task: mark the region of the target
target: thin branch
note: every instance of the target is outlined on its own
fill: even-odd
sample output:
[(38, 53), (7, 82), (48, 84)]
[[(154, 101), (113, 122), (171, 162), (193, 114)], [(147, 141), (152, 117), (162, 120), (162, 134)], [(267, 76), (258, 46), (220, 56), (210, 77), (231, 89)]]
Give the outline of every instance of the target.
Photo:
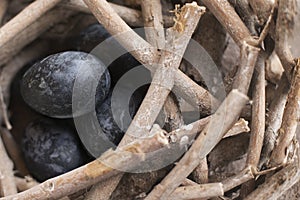
[(300, 110), (299, 106), (300, 98), (300, 59), (297, 60), (297, 65), (295, 66), (291, 84), (291, 87), (289, 91), (288, 98), (284, 111), (282, 122), (279, 132), (278, 141), (273, 151), (271, 156), (270, 163), (271, 167), (280, 165), (288, 163), (288, 157), (290, 152), (287, 150), (292, 143), (292, 141), (295, 136), (296, 130), (299, 120), (299, 116)]
[(193, 171), (191, 175), (194, 181), (199, 184), (203, 184), (208, 183), (209, 179), (209, 170), (207, 161), (207, 157), (205, 157), (205, 158), (201, 160), (199, 164)]
[[(106, 1), (102, 0), (97, 1), (95, 0), (83, 0), (88, 6), (97, 19), (106, 29), (111, 35), (120, 35), (114, 38), (127, 49), (129, 49), (133, 56), (143, 64), (147, 68), (153, 72), (155, 71), (155, 64), (159, 63), (160, 56), (159, 52), (148, 43), (144, 40), (131, 29), (118, 15), (111, 7)], [(218, 100), (217, 100), (207, 91), (203, 88), (194, 82), (182, 72), (179, 70), (174, 70), (173, 74), (175, 83), (174, 92), (181, 95), (184, 98), (191, 104), (201, 108), (204, 113), (211, 113), (212, 109), (211, 108), (219, 104)]]
[(252, 38), (250, 33), (248, 29), (235, 11), (234, 9), (227, 0), (202, 0), (202, 1), (214, 15), (219, 21), (230, 35), (236, 43), (240, 46), (242, 46), (244, 42), (248, 42), (250, 44), (257, 44), (257, 42)]
[[(68, 11), (60, 9), (53, 9), (34, 21), (33, 23), (23, 28), (22, 32), (21, 32), (14, 36), (14, 38), (9, 42), (5, 43), (0, 46), (0, 66), (6, 63), (24, 47), (28, 44), (33, 41), (52, 26), (56, 24), (62, 20), (67, 18), (71, 16), (74, 12), (72, 11)], [(9, 32), (4, 32), (6, 33), (2, 33), (6, 36), (3, 38), (12, 38), (9, 36), (13, 35)], [(12, 27), (8, 26), (10, 27), (3, 29), (5, 30)], [(25, 22), (20, 22), (21, 25)], [(40, 1), (36, 1), (32, 3), (35, 3)], [(1, 31), (2, 27), (0, 30), (0, 34), (1, 36)], [(3, 39), (0, 39), (0, 44), (2, 40)], [(5, 25), (6, 26), (9, 22)]]
[[(9, 120), (8, 116), (8, 112), (6, 104), (4, 100), (3, 90), (0, 84), (0, 109), (2, 117), (7, 129), (9, 130), (12, 129), (12, 126)], [(1, 117), (0, 119), (0, 123), (2, 121)], [(1, 74), (0, 77), (1, 79)]]
[[(251, 132), (246, 163), (246, 166), (253, 168), (254, 171), (257, 171), (257, 168), (259, 161), (263, 144), (265, 128), (265, 103), (266, 105), (265, 98), (265, 63), (266, 57), (262, 54), (265, 54), (262, 52), (259, 57), (256, 65), (256, 69), (254, 77), (256, 77), (255, 82), (255, 87), (253, 93), (252, 117), (251, 124)], [(255, 185), (255, 181), (252, 180), (242, 185), (241, 196), (242, 198), (246, 196), (254, 190)]]
[(255, 177), (251, 169), (250, 168), (246, 168), (238, 174), (229, 178), (226, 179), (222, 181), (223, 186), (224, 190), (224, 192), (226, 192), (248, 181), (254, 178), (256, 178)]
[[(164, 178), (162, 182), (153, 189), (151, 193), (147, 196), (145, 200), (160, 199), (167, 199), (168, 197), (184, 180), (195, 168), (199, 163), (213, 148), (222, 138), (224, 135), (232, 126), (241, 112), (243, 107), (248, 101), (248, 97), (244, 95), (236, 90), (233, 90), (226, 98), (213, 116), (212, 115), (211, 123), (207, 125), (200, 135), (196, 140), (188, 151), (168, 175)], [(228, 108), (232, 109), (229, 112)]]
[(265, 131), (264, 142), (260, 160), (259, 168), (260, 168), (264, 165), (266, 166), (268, 165), (271, 154), (275, 145), (276, 139), (278, 135), (278, 131), (280, 128), (282, 121), (283, 114), (287, 99), (289, 87), (289, 83), (285, 75), (283, 75), (281, 79), (277, 90), (276, 91), (277, 94), (271, 103), (267, 117), (267, 121), (266, 122), (267, 126)]
[(16, 36), (20, 33), (27, 27), (33, 23), (49, 10), (58, 4), (61, 0), (54, 0), (50, 1), (44, 0), (36, 0), (28, 6), (23, 10), (16, 16), (4, 25), (4, 26), (0, 28), (0, 49), (2, 49), (5, 44), (9, 42)]
[(192, 186), (187, 186), (179, 187), (172, 193), (168, 199), (173, 200), (182, 200), (193, 199), (206, 198), (210, 198), (218, 196), (222, 196), (224, 195), (223, 186), (221, 183), (207, 183), (209, 184), (204, 184)]
[(292, 53), (290, 49), (288, 41), (289, 35), (290, 35), (293, 28), (294, 23), (295, 7), (295, 0), (279, 0), (278, 11), (276, 26), (275, 49), (287, 76), (289, 80), (291, 80), (292, 72), (293, 67), (295, 66), (295, 62), (294, 62)]
[(262, 184), (253, 192), (248, 196), (244, 199), (247, 200), (272, 200), (277, 199), (286, 191), (290, 188), (297, 182), (299, 181), (300, 177), (299, 158), (298, 158), (294, 160), (294, 162), (285, 167), (275, 174), (268, 179)]
[(0, 136), (0, 160), (1, 158), (0, 164), (1, 162), (0, 169), (0, 196), (7, 196), (17, 194), (17, 188), (15, 183), (14, 180), (13, 163), (12, 162), (8, 156), (5, 149), (4, 145), (2, 141), (2, 139)]
[(257, 48), (250, 45), (246, 43), (245, 42), (242, 46), (241, 51), (241, 58), (240, 65), (236, 74), (235, 77), (232, 88), (237, 89), (244, 94), (247, 95), (254, 70), (257, 59), (260, 49)]

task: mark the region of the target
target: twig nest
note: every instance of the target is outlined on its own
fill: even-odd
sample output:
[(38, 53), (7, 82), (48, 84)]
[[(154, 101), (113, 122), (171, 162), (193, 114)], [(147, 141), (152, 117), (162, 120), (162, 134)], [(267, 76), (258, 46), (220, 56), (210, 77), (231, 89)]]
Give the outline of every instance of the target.
[(22, 148), (26, 164), (31, 174), (35, 178), (39, 181), (43, 181), (67, 172), (78, 167), (83, 164), (87, 161), (87, 155), (83, 152), (82, 147), (74, 129), (66, 124), (56, 120), (44, 118), (35, 121), (29, 124), (26, 129), (24, 135), (22, 139)]
[[(95, 106), (93, 105), (102, 103), (108, 94), (110, 86), (110, 75), (103, 63), (95, 57), (89, 54), (82, 52), (68, 51), (48, 56), (47, 58), (46, 58), (36, 63), (25, 73), (21, 82), (21, 93), (26, 103), (35, 110), (40, 113), (51, 117), (60, 118), (69, 118), (73, 116), (79, 116), (91, 111)], [(75, 81), (77, 81), (77, 96), (81, 96), (84, 100), (80, 109), (72, 113), (72, 98)], [(94, 92), (95, 99), (88, 99)], [(98, 78), (100, 74), (101, 76), (98, 82)]]

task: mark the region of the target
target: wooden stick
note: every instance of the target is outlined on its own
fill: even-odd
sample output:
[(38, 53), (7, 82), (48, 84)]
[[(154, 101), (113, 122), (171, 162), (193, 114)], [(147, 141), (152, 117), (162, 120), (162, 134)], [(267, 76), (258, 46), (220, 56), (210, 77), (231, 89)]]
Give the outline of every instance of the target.
[(277, 90), (276, 91), (277, 94), (272, 102), (270, 106), (266, 123), (267, 125), (265, 132), (264, 141), (259, 167), (260, 169), (263, 165), (267, 166), (269, 162), (270, 157), (275, 145), (276, 140), (278, 136), (278, 132), (280, 128), (282, 121), (283, 114), (287, 99), (289, 87), (289, 83), (285, 75), (283, 75), (280, 82)]
[(220, 183), (210, 183), (208, 184), (204, 184), (192, 186), (187, 186), (179, 187), (172, 193), (168, 199), (173, 200), (182, 200), (193, 199), (206, 198), (210, 198), (224, 195), (223, 185)]
[[(253, 93), (252, 117), (251, 130), (250, 140), (248, 150), (247, 158), (246, 162), (246, 166), (253, 168), (254, 171), (257, 171), (257, 167), (259, 162), (262, 148), (263, 144), (265, 128), (265, 103), (266, 105), (265, 98), (265, 61), (266, 59), (262, 52), (259, 57), (256, 65), (256, 69), (254, 77), (256, 77), (255, 83), (255, 87)], [(252, 180), (242, 185), (241, 194), (239, 195), (243, 198), (253, 191), (255, 186), (255, 182), (256, 181)]]
[(205, 5), (210, 10), (223, 26), (237, 44), (241, 47), (245, 41), (250, 43), (248, 44), (256, 44), (256, 41), (252, 38), (250, 33), (249, 31), (238, 15), (235, 11), (233, 7), (231, 6), (227, 0), (202, 0), (202, 1)]
[[(73, 11), (67, 11), (60, 9), (53, 9), (34, 21), (33, 23), (28, 25), (29, 26), (25, 26), (23, 30), (14, 37), (10, 42), (2, 44), (2, 46), (0, 46), (0, 66), (6, 63), (24, 47), (28, 44), (33, 41), (52, 26), (59, 22), (63, 19), (70, 17), (73, 13)], [(5, 32), (4, 35), (10, 35), (3, 38), (11, 38), (12, 33), (8, 32)], [(34, 3), (41, 1), (42, 0), (37, 1), (33, 2)], [(0, 30), (0, 34), (1, 36), (1, 31), (2, 27)], [(2, 40), (3, 39), (0, 39), (0, 44)], [(21, 25), (24, 22), (20, 22)], [(8, 29), (3, 26), (3, 28)], [(6, 26), (9, 22), (5, 25)], [(59, 0), (54, 0), (57, 1)], [(50, 1), (53, 2), (55, 1)], [(10, 25), (9, 28), (11, 27)], [(11, 34), (6, 34), (9, 33)]]
[[(8, 113), (6, 104), (4, 100), (3, 90), (0, 84), (0, 108), (1, 114), (2, 119), (0, 117), (0, 122), (3, 120), (5, 124), (7, 129), (10, 130), (12, 129), (12, 126), (10, 122), (8, 117)], [(1, 75), (0, 77), (1, 79)]]
[(298, 182), (300, 178), (299, 161), (297, 157), (294, 162), (285, 167), (275, 174), (268, 179), (253, 192), (248, 196), (244, 199), (247, 200), (272, 200), (277, 199), (286, 191), (290, 188), (297, 182)]
[(248, 150), (246, 165), (253, 167), (256, 169), (258, 164), (263, 143), (265, 128), (265, 59), (262, 55), (258, 61), (256, 67), (256, 82), (253, 94), (252, 115), (251, 134), (250, 138), (249, 151)]
[[(164, 178), (162, 182), (153, 189), (151, 193), (147, 196), (145, 200), (163, 199), (167, 199), (168, 197), (181, 183), (194, 169), (199, 163), (213, 148), (222, 138), (227, 131), (231, 128), (234, 123), (248, 100), (248, 97), (234, 89), (226, 98), (213, 116), (211, 120), (212, 124), (208, 124), (193, 144), (192, 146), (179, 162), (168, 175)], [(232, 109), (229, 112), (228, 108)]]
[(241, 118), (236, 124), (235, 122), (235, 125), (227, 132), (223, 138), (225, 138), (237, 135), (241, 133), (246, 133), (250, 131), (250, 128), (248, 126), (248, 121), (244, 120), (246, 119)]
[(13, 164), (11, 160), (8, 156), (5, 149), (4, 145), (2, 141), (2, 139), (0, 136), (0, 157), (1, 161), (0, 170), (0, 196), (7, 196), (17, 194), (17, 189), (14, 179)]
[(43, 0), (36, 0), (28, 6), (23, 10), (16, 16), (4, 25), (4, 26), (0, 28), (0, 49), (2, 49), (5, 44), (9, 42), (16, 36), (24, 30), (25, 28), (33, 23), (49, 10), (58, 4), (61, 0), (55, 0), (51, 1)]
[[(83, 0), (88, 6), (97, 19), (106, 29), (111, 35), (117, 35), (121, 33), (121, 36), (114, 38), (127, 49), (129, 49), (133, 56), (143, 64), (147, 68), (153, 72), (156, 71), (153, 64), (157, 64), (160, 58), (160, 54), (153, 47), (134, 32), (118, 15), (111, 7), (106, 1), (102, 0), (97, 1), (95, 0)], [(182, 72), (179, 70), (174, 70), (174, 75), (175, 83), (174, 92), (179, 95), (186, 99), (190, 103), (198, 107), (205, 113), (211, 113), (212, 109), (211, 108), (219, 104), (218, 100), (217, 100), (207, 91), (203, 88), (194, 82)], [(131, 40), (126, 39), (131, 37)]]
[(288, 39), (294, 23), (295, 7), (295, 1), (293, 0), (278, 0), (279, 3), (278, 8), (278, 12), (276, 24), (275, 50), (281, 62), (287, 76), (289, 80), (291, 80), (292, 72), (293, 67), (295, 66), (295, 62), (294, 62), (292, 53), (290, 49)]
[(260, 49), (257, 48), (250, 45), (246, 43), (245, 42), (242, 46), (241, 53), (241, 58), (240, 65), (236, 74), (233, 84), (233, 89), (237, 89), (244, 94), (247, 95), (255, 66), (258, 55)]
[(300, 110), (299, 106), (300, 98), (300, 59), (297, 60), (297, 65), (295, 66), (291, 84), (291, 87), (289, 91), (288, 98), (284, 111), (281, 127), (279, 130), (279, 134), (276, 145), (273, 151), (271, 156), (270, 163), (271, 167), (272, 167), (288, 163), (288, 154), (291, 152), (288, 152), (288, 148), (292, 143), (292, 141), (295, 136), (296, 130), (299, 120), (299, 116)]

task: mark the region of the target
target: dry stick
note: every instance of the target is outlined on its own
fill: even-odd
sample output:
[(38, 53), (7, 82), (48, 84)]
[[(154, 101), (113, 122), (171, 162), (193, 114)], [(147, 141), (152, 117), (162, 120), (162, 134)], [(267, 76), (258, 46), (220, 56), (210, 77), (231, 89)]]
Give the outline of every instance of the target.
[(260, 49), (252, 46), (248, 44), (246, 42), (242, 45), (241, 52), (241, 58), (240, 65), (236, 74), (233, 84), (233, 89), (236, 89), (243, 93), (243, 94), (247, 95), (252, 77), (256, 62)]
[(220, 183), (210, 183), (208, 184), (197, 185), (191, 186), (187, 186), (179, 187), (172, 193), (168, 199), (173, 200), (182, 200), (193, 199), (206, 198), (210, 198), (218, 196), (223, 196), (224, 194), (223, 185)]
[[(153, 72), (156, 71), (153, 64), (157, 64), (160, 58), (159, 53), (148, 43), (144, 40), (131, 29), (118, 15), (111, 7), (106, 1), (102, 0), (97, 1), (95, 0), (84, 0), (90, 9), (97, 19), (105, 28), (110, 34), (116, 36), (121, 33), (122, 33), (119, 37), (115, 37), (118, 42), (131, 51), (132, 55), (143, 64), (147, 68)], [(174, 73), (175, 84), (174, 91), (175, 93), (180, 95), (193, 105), (200, 107), (205, 114), (211, 113), (212, 108), (220, 104), (207, 90), (206, 90), (194, 82), (181, 71), (176, 69), (173, 73)]]
[(8, 4), (8, 0), (1, 0), (0, 3), (0, 27), (2, 25), (4, 16), (5, 16), (7, 10)]
[(14, 179), (13, 164), (7, 154), (3, 143), (1, 137), (0, 138), (0, 157), (1, 161), (0, 170), (0, 196), (6, 196), (13, 195), (17, 193), (17, 189)]
[(276, 24), (275, 50), (281, 62), (286, 74), (288, 79), (291, 80), (292, 70), (295, 65), (295, 62), (294, 62), (292, 53), (289, 47), (288, 38), (292, 30), (294, 22), (295, 9), (294, 0), (279, 0), (278, 10), (278, 14)]
[[(246, 163), (246, 167), (247, 166), (253, 169), (253, 171), (257, 171), (257, 169), (263, 144), (265, 128), (265, 70), (265, 58), (263, 51), (259, 57), (256, 65), (256, 69), (255, 74), (256, 74), (255, 87), (253, 93), (252, 117), (251, 128), (251, 132), (249, 145)], [(254, 190), (255, 182), (256, 181), (252, 180), (242, 185), (241, 193), (240, 195), (242, 199)]]
[[(124, 21), (131, 26), (138, 27), (140, 27), (144, 25), (143, 21), (142, 14), (140, 11), (130, 8), (112, 3), (109, 3), (111, 6)], [(73, 9), (79, 11), (91, 14), (91, 12), (83, 1), (84, 0), (68, 0), (70, 1), (62, 2), (61, 5), (62, 6)], [(169, 16), (163, 16), (164, 24), (168, 27), (172, 26), (174, 23), (173, 18)]]
[(264, 141), (259, 167), (260, 169), (263, 165), (267, 166), (268, 164), (271, 153), (275, 145), (276, 139), (278, 135), (278, 131), (280, 128), (282, 121), (283, 114), (287, 99), (289, 87), (289, 83), (285, 75), (283, 75), (279, 83), (278, 89), (276, 91), (277, 94), (274, 99), (271, 103), (270, 105), (266, 123), (267, 125), (265, 132)]
[(67, 11), (57, 8), (52, 10), (51, 10), (44, 15), (42, 16), (31, 24), (25, 27), (24, 30), (17, 35), (9, 42), (5, 44), (0, 47), (0, 66), (6, 63), (24, 47), (28, 44), (33, 41), (52, 26), (59, 22), (63, 19), (70, 17), (74, 12), (72, 11)]
[(211, 122), (204, 129), (188, 151), (167, 176), (163, 179), (161, 183), (154, 188), (151, 193), (147, 196), (145, 200), (167, 199), (168, 197), (184, 180), (194, 169), (199, 163), (214, 147), (222, 138), (224, 135), (232, 126), (241, 112), (243, 107), (248, 101), (248, 97), (236, 90), (232, 90), (221, 105), (216, 112), (212, 117)]
[(270, 162), (271, 167), (282, 165), (287, 163), (289, 158), (288, 157), (289, 152), (288, 151), (289, 146), (292, 144), (292, 141), (295, 136), (296, 130), (299, 120), (299, 116), (300, 110), (299, 106), (300, 98), (300, 59), (297, 60), (297, 65), (295, 66), (291, 84), (291, 87), (289, 91), (288, 98), (284, 111), (282, 122), (281, 126), (279, 130), (279, 134), (276, 145), (271, 155)]
[(282, 196), (282, 194), (290, 188), (297, 182), (298, 182), (300, 178), (299, 157), (298, 158), (294, 160), (294, 162), (285, 167), (275, 174), (268, 179), (253, 192), (248, 196), (244, 199), (247, 200), (272, 200), (277, 199)]
[(250, 44), (254, 44), (255, 46), (257, 45), (257, 41), (256, 41), (252, 38), (250, 33), (248, 29), (235, 11), (234, 9), (227, 0), (201, 0), (214, 15), (223, 26), (233, 39), (239, 46), (242, 46), (245, 41), (246, 41)]
[(0, 28), (0, 49), (2, 49), (5, 44), (9, 42), (16, 36), (24, 30), (25, 28), (33, 23), (49, 10), (59, 3), (62, 0), (54, 0), (50, 1), (44, 0), (36, 0), (28, 6), (23, 10), (16, 16), (4, 25), (4, 26)]
[[(35, 187), (21, 193), (5, 198), (0, 198), (0, 200), (19, 199), (26, 200), (30, 200), (35, 198), (40, 200), (47, 199), (55, 199), (63, 197), (90, 186), (98, 182), (106, 180), (117, 174), (122, 173), (102, 163), (112, 163), (120, 169), (135, 167), (134, 165), (138, 165), (141, 160), (143, 160), (143, 154), (141, 159), (134, 153), (141, 152), (157, 152), (152, 156), (157, 156), (161, 155), (161, 151), (156, 151), (163, 148), (168, 148), (170, 140), (172, 144), (176, 144), (180, 146), (183, 137), (189, 139), (186, 141), (191, 141), (195, 136), (198, 133), (206, 126), (210, 119), (209, 117), (197, 121), (189, 125), (181, 127), (181, 128), (171, 132), (166, 135), (164, 132), (159, 132), (150, 138), (134, 142), (120, 148), (116, 151), (112, 151), (110, 150), (103, 154), (100, 158), (74, 170), (57, 177), (48, 180)], [(127, 154), (130, 156), (124, 156), (124, 151), (133, 152), (133, 154)]]

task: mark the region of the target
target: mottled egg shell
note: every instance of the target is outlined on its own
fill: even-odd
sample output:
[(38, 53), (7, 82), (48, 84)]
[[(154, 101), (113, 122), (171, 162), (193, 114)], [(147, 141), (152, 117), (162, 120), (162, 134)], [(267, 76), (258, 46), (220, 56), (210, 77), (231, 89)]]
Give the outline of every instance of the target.
[[(91, 111), (95, 106), (90, 104), (95, 103), (98, 104), (102, 103), (108, 94), (110, 86), (110, 75), (103, 63), (95, 57), (89, 54), (82, 52), (68, 51), (49, 56), (33, 65), (24, 75), (21, 82), (21, 93), (26, 103), (35, 110), (40, 113), (51, 117), (62, 118), (68, 118), (81, 115)], [(76, 88), (77, 101), (83, 101), (81, 102), (76, 102), (76, 106), (80, 105), (82, 107), (74, 112), (72, 112), (72, 98), (75, 81), (76, 80)]]

